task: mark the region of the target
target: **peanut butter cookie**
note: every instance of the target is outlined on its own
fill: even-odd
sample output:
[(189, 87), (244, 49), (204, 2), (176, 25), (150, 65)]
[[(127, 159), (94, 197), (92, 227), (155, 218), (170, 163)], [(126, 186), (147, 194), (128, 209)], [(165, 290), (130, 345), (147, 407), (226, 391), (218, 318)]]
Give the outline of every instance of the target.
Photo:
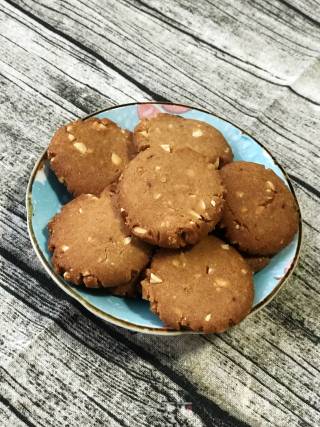
[(86, 120), (77, 120), (66, 125), (57, 130), (51, 141), (47, 152), (51, 167), (61, 182), (65, 183), (69, 191), (75, 195), (86, 194), (88, 193), (98, 195), (112, 182), (116, 181), (125, 166), (129, 162), (130, 156), (130, 150), (133, 146), (132, 141), (132, 135), (129, 131), (121, 129), (114, 123), (107, 119), (90, 118)]
[(64, 279), (78, 285), (83, 284), (89, 288), (112, 287), (128, 284), (135, 280), (140, 272), (148, 262), (150, 253), (148, 245), (131, 235), (125, 226), (121, 217), (115, 209), (108, 191), (104, 190), (100, 197), (89, 195), (81, 195), (64, 206), (59, 214), (54, 217), (48, 225), (50, 236), (48, 245), (49, 250), (53, 252), (52, 263), (56, 271), (64, 277)]
[(223, 204), (223, 188), (219, 173), (205, 157), (188, 148), (171, 152), (158, 147), (153, 147), (138, 154), (128, 165), (119, 181), (119, 206), (126, 223), (134, 235), (150, 243), (164, 247), (180, 247), (196, 243), (213, 229), (221, 217)]
[(254, 295), (252, 273), (246, 262), (236, 250), (221, 240), (213, 236), (208, 236), (189, 250), (159, 250), (154, 257), (150, 267), (147, 271), (147, 277), (142, 283), (143, 298), (150, 301), (152, 311), (156, 313), (167, 326), (176, 329), (187, 328), (192, 330), (217, 333), (222, 332), (241, 321), (251, 310)]
[(231, 243), (237, 245), (240, 250), (253, 255), (262, 255), (267, 256), (277, 253), (291, 241), (298, 229), (298, 209), (294, 197), (284, 183), (271, 169), (266, 169), (262, 164), (241, 161), (237, 161), (224, 166), (221, 170), (222, 179), (227, 191), (221, 226), (226, 228), (226, 236)]
[(183, 148), (190, 148), (199, 153), (207, 157), (211, 162), (223, 165), (232, 161), (233, 157), (232, 150), (223, 136), (216, 128), (204, 122), (198, 120), (188, 119), (174, 115), (160, 113), (156, 116), (149, 119), (142, 119), (135, 129), (133, 138), (137, 151), (156, 146), (161, 146), (172, 151)]

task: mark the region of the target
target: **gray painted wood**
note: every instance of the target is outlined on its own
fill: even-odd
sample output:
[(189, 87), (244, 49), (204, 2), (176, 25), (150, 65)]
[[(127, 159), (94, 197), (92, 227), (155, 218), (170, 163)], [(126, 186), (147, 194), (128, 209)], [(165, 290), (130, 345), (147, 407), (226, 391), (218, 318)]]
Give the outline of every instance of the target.
[[(320, 35), (320, 5), (313, 1), (252, 2), (236, 1), (125, 1), (2, 1), (0, 5), (0, 186), (0, 297), (0, 422), (6, 426), (35, 425), (115, 425), (237, 425), (242, 422), (257, 426), (320, 425), (319, 288), (319, 229)], [(24, 202), (25, 187), (34, 162), (45, 147), (56, 127), (69, 120), (111, 105), (149, 99), (167, 99), (204, 107), (233, 122), (265, 144), (286, 168), (292, 178), (302, 210), (304, 223), (304, 241), (300, 263), (291, 279), (272, 303), (228, 333), (217, 336), (195, 336), (162, 338), (132, 333), (101, 323), (66, 296), (48, 279), (35, 257), (27, 236)], [(166, 405), (168, 401), (178, 403), (193, 401), (193, 410), (180, 409), (172, 413)]]

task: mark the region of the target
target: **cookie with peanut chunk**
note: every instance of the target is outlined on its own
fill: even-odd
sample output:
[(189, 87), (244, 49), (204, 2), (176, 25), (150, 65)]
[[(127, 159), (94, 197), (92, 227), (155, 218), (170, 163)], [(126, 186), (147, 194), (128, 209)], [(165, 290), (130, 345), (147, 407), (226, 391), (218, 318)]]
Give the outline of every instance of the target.
[(166, 325), (177, 330), (185, 328), (197, 331), (203, 331), (207, 333), (219, 333), (240, 322), (251, 310), (254, 294), (252, 272), (243, 258), (236, 250), (221, 240), (213, 236), (208, 236), (199, 243), (188, 250), (167, 250), (161, 249), (156, 253), (148, 270), (146, 279), (142, 281), (142, 297), (150, 301), (152, 311), (157, 314)]
[[(48, 226), (50, 235), (48, 246), (53, 253), (52, 258), (52, 263), (56, 271), (63, 276), (65, 280), (77, 285), (83, 284), (89, 288), (114, 287), (132, 283), (148, 262), (150, 255), (150, 249), (148, 245), (131, 235), (125, 226), (121, 217), (113, 205), (110, 193), (106, 189), (99, 198), (93, 195), (81, 195), (65, 205), (60, 212), (50, 222)], [(115, 292), (130, 292), (129, 288), (117, 288)]]
[(47, 152), (51, 167), (60, 181), (66, 184), (68, 190), (76, 196), (82, 194), (88, 193), (98, 195), (110, 184), (117, 180), (123, 169), (130, 160), (130, 151), (132, 148), (132, 136), (131, 132), (120, 128), (113, 122), (107, 119), (90, 118), (85, 120), (78, 120), (70, 123), (58, 129), (52, 139), (48, 148)]
[(134, 130), (133, 138), (137, 151), (143, 151), (144, 149), (156, 146), (162, 146), (172, 151), (183, 148), (189, 148), (207, 157), (211, 162), (222, 165), (231, 162), (233, 158), (232, 150), (223, 136), (216, 128), (202, 121), (192, 119), (188, 119), (175, 115), (166, 114), (160, 113), (154, 117), (141, 120)]
[(212, 230), (221, 218), (224, 199), (224, 190), (219, 173), (209, 161), (202, 155), (188, 148), (171, 152), (158, 147), (154, 147), (139, 153), (128, 165), (119, 180), (118, 191), (118, 199), (119, 207), (127, 225), (134, 235), (152, 244), (164, 247), (183, 247), (190, 244), (195, 244)]
[(242, 251), (252, 255), (268, 256), (275, 254), (290, 243), (298, 229), (299, 219), (298, 207), (294, 197), (284, 183), (271, 169), (266, 169), (262, 164), (241, 161), (237, 161), (224, 166), (221, 170), (221, 175), (227, 191), (225, 205), (221, 225), (225, 227), (226, 237), (231, 243), (236, 245)]

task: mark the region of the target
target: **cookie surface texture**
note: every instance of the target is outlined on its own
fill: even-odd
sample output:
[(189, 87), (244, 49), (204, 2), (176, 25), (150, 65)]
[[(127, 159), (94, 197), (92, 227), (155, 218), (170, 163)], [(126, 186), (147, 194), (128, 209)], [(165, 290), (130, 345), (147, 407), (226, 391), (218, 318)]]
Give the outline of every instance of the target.
[(150, 243), (164, 247), (182, 247), (197, 242), (212, 230), (221, 217), (223, 204), (223, 188), (219, 173), (205, 157), (188, 148), (170, 152), (154, 147), (139, 153), (130, 163), (124, 171), (119, 183), (119, 207), (128, 226), (136, 236)]
[(269, 264), (270, 260), (270, 258), (269, 257), (251, 256), (244, 256), (245, 259), (248, 264), (253, 272), (255, 273), (260, 271)]
[(145, 243), (131, 236), (118, 213), (115, 209), (108, 191), (104, 191), (100, 197), (89, 195), (81, 195), (64, 206), (59, 214), (54, 217), (48, 225), (50, 236), (48, 247), (53, 253), (52, 260), (55, 270), (67, 280), (75, 284), (83, 284), (89, 288), (108, 287), (114, 287), (132, 282), (147, 263), (149, 259), (149, 248)]
[(188, 147), (205, 156), (214, 163), (219, 159), (221, 166), (232, 161), (233, 157), (232, 150), (223, 136), (217, 129), (204, 122), (198, 120), (188, 119), (178, 116), (161, 113), (150, 119), (142, 119), (135, 129), (133, 138), (137, 151), (141, 151), (147, 148), (162, 145), (173, 151), (179, 149)]
[(224, 166), (221, 170), (221, 174), (226, 190), (226, 201), (223, 214), (222, 225), (226, 230), (226, 236), (231, 243), (237, 245), (240, 250), (253, 255), (273, 255), (289, 244), (297, 231), (299, 218), (297, 205), (293, 196), (280, 178), (271, 170), (259, 164), (248, 162), (237, 161)]
[(116, 287), (108, 288), (109, 293), (112, 295), (121, 297), (132, 298), (136, 298), (138, 295), (137, 283), (134, 282), (136, 281), (132, 281), (132, 282), (122, 285)]
[(187, 328), (196, 331), (212, 332), (216, 333), (221, 332), (238, 323), (250, 312), (253, 300), (253, 287), (252, 272), (240, 254), (233, 248), (214, 236), (208, 236), (189, 250), (166, 250), (160, 249), (153, 258), (150, 268), (147, 272), (147, 277), (142, 283), (143, 297), (150, 301), (152, 311), (154, 311), (166, 325), (174, 329)]
[(79, 120), (71, 123), (58, 129), (51, 141), (47, 152), (51, 167), (60, 181), (66, 184), (68, 190), (76, 196), (82, 194), (88, 193), (98, 195), (112, 182), (116, 181), (125, 166), (129, 162), (132, 145), (132, 134), (129, 132), (120, 128), (113, 122), (107, 119), (90, 118), (86, 120)]

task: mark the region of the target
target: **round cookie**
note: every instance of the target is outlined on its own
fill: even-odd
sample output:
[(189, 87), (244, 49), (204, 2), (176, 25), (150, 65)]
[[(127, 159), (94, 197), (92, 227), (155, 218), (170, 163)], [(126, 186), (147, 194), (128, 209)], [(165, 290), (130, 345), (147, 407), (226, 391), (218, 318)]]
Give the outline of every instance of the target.
[(242, 256), (233, 248), (214, 236), (208, 236), (199, 243), (190, 249), (185, 251), (169, 250), (159, 250), (153, 258), (150, 269), (147, 270), (147, 277), (142, 283), (143, 298), (150, 301), (152, 311), (159, 315), (160, 319), (168, 326), (175, 329), (187, 328), (192, 330), (217, 333), (222, 332), (241, 321), (251, 310), (253, 299), (253, 284), (252, 273)]
[(126, 223), (134, 235), (150, 243), (164, 247), (181, 247), (198, 242), (203, 237), (214, 227), (221, 218), (223, 203), (223, 188), (219, 173), (205, 157), (188, 148), (183, 149), (172, 152), (168, 152), (157, 147), (140, 152), (128, 165), (119, 181), (118, 190), (119, 195), (118, 200), (121, 211)]
[(269, 264), (270, 260), (271, 259), (267, 257), (253, 256), (248, 256), (244, 255), (244, 258), (249, 266), (250, 266), (251, 270), (255, 273), (260, 271)]
[(62, 274), (64, 279), (76, 284), (82, 284), (91, 288), (120, 286), (132, 282), (149, 261), (150, 250), (145, 243), (131, 236), (118, 213), (113, 206), (110, 194), (105, 190), (100, 197), (89, 195), (81, 195), (64, 206), (59, 214), (54, 217), (48, 225), (50, 236), (48, 245), (49, 250), (53, 252), (52, 263), (57, 273)]
[(237, 161), (224, 166), (221, 170), (221, 176), (227, 191), (226, 201), (221, 224), (226, 230), (226, 237), (232, 244), (236, 244), (240, 250), (253, 255), (261, 255), (268, 256), (276, 253), (289, 244), (297, 231), (299, 219), (297, 206), (294, 197), (279, 177), (271, 170), (259, 164), (241, 161)]
[(173, 151), (177, 149), (188, 147), (201, 154), (207, 157), (211, 162), (223, 165), (232, 161), (233, 157), (232, 150), (223, 136), (218, 130), (206, 123), (198, 120), (188, 119), (179, 116), (160, 113), (156, 116), (148, 119), (142, 119), (134, 130), (133, 139), (138, 152), (147, 148), (155, 146), (164, 146)]
[(86, 120), (78, 120), (64, 126), (57, 130), (49, 145), (47, 153), (50, 160), (50, 165), (60, 181), (65, 183), (69, 191), (75, 195), (75, 196), (88, 193), (98, 195), (112, 182), (116, 181), (125, 166), (129, 162), (130, 156), (130, 149), (132, 149), (132, 134), (129, 132), (120, 128), (114, 123), (107, 119), (90, 118)]

